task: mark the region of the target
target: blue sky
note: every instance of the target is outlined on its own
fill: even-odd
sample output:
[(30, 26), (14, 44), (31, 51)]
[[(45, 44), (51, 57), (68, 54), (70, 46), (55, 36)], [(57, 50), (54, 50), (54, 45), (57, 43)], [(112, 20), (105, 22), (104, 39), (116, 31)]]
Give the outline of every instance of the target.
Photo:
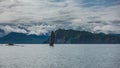
[[(82, 0), (82, 2), (86, 8), (87, 7), (98, 6), (106, 6), (106, 7), (115, 5), (119, 5), (120, 4), (120, 0), (91, 0), (93, 1), (89, 0)], [(79, 2), (80, 2), (80, 0), (76, 0)]]
[(120, 0), (0, 0), (0, 29), (5, 31), (5, 33), (16, 32), (24, 33), (29, 34), (37, 34), (35, 35), (45, 34), (51, 31), (52, 30), (56, 30), (61, 28), (64, 29), (83, 30), (91, 32), (98, 33), (102, 32), (107, 34), (109, 33), (120, 34)]

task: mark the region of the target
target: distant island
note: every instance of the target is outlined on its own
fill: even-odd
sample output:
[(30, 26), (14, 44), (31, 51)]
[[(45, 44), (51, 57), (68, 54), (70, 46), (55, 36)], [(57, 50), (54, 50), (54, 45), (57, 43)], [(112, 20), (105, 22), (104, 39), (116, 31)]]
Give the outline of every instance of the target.
[[(60, 30), (56, 30), (55, 33), (55, 43), (58, 44), (120, 44), (120, 34), (110, 34), (98, 33), (98, 34), (85, 31), (80, 31), (70, 30), (58, 29)], [(17, 44), (48, 44), (49, 42), (49, 40), (50, 36), (48, 35), (38, 35), (40, 36), (36, 35), (28, 35), (21, 33), (17, 33), (13, 32), (5, 36), (0, 38), (0, 44), (14, 43)]]

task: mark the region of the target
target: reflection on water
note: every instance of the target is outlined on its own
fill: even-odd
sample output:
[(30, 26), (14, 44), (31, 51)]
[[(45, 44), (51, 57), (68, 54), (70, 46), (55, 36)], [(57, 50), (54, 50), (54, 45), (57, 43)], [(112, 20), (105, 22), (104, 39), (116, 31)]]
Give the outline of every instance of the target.
[(23, 45), (17, 44), (20, 46), (0, 46), (0, 68), (120, 68), (120, 45), (87, 45), (79, 44), (81, 45), (62, 45), (64, 44), (59, 45), (55, 45), (55, 47), (51, 47), (48, 45), (47, 44), (43, 45), (44, 44), (38, 45), (40, 44), (36, 45), (32, 44), (31, 45), (21, 44)]

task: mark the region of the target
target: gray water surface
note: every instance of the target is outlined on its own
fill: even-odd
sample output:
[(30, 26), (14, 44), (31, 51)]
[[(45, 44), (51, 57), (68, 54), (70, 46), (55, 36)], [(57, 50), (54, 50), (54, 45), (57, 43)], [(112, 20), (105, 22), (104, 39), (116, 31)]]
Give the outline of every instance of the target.
[(18, 44), (17, 46), (0, 46), (0, 68), (120, 68), (120, 45), (101, 45), (88, 45), (90, 44), (86, 45), (81, 44), (79, 45), (61, 44), (57, 44), (53, 47), (51, 47), (46, 44), (40, 44), (34, 45), (36, 44), (31, 44), (25, 45), (27, 44), (21, 44), (23, 45)]

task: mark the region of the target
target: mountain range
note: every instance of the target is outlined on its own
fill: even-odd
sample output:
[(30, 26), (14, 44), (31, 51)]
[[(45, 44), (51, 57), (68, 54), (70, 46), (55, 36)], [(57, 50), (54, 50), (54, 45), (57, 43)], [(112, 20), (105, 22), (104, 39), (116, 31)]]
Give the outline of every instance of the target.
[(9, 34), (5, 36), (0, 38), (0, 43), (3, 44), (9, 43), (22, 44), (40, 44), (47, 40), (49, 37), (50, 36), (42, 35), (37, 36), (39, 35), (29, 35), (21, 33), (17, 33), (13, 32), (11, 33), (9, 33)]
[(56, 31), (56, 33), (55, 31), (56, 37), (55, 43), (64, 44), (62, 43), (67, 44), (119, 44), (120, 42), (120, 34), (111, 34), (97, 33), (93, 33), (85, 31), (81, 31), (69, 30), (64, 30), (60, 29)]
[[(55, 43), (58, 44), (120, 44), (120, 34), (111, 34), (97, 33), (93, 33), (85, 31), (80, 31), (70, 30), (58, 29), (60, 30), (56, 30), (55, 33)], [(5, 36), (0, 38), (0, 44), (14, 43), (17, 44), (48, 44), (49, 42), (49, 36), (47, 35), (29, 35), (21, 33), (12, 32)]]

